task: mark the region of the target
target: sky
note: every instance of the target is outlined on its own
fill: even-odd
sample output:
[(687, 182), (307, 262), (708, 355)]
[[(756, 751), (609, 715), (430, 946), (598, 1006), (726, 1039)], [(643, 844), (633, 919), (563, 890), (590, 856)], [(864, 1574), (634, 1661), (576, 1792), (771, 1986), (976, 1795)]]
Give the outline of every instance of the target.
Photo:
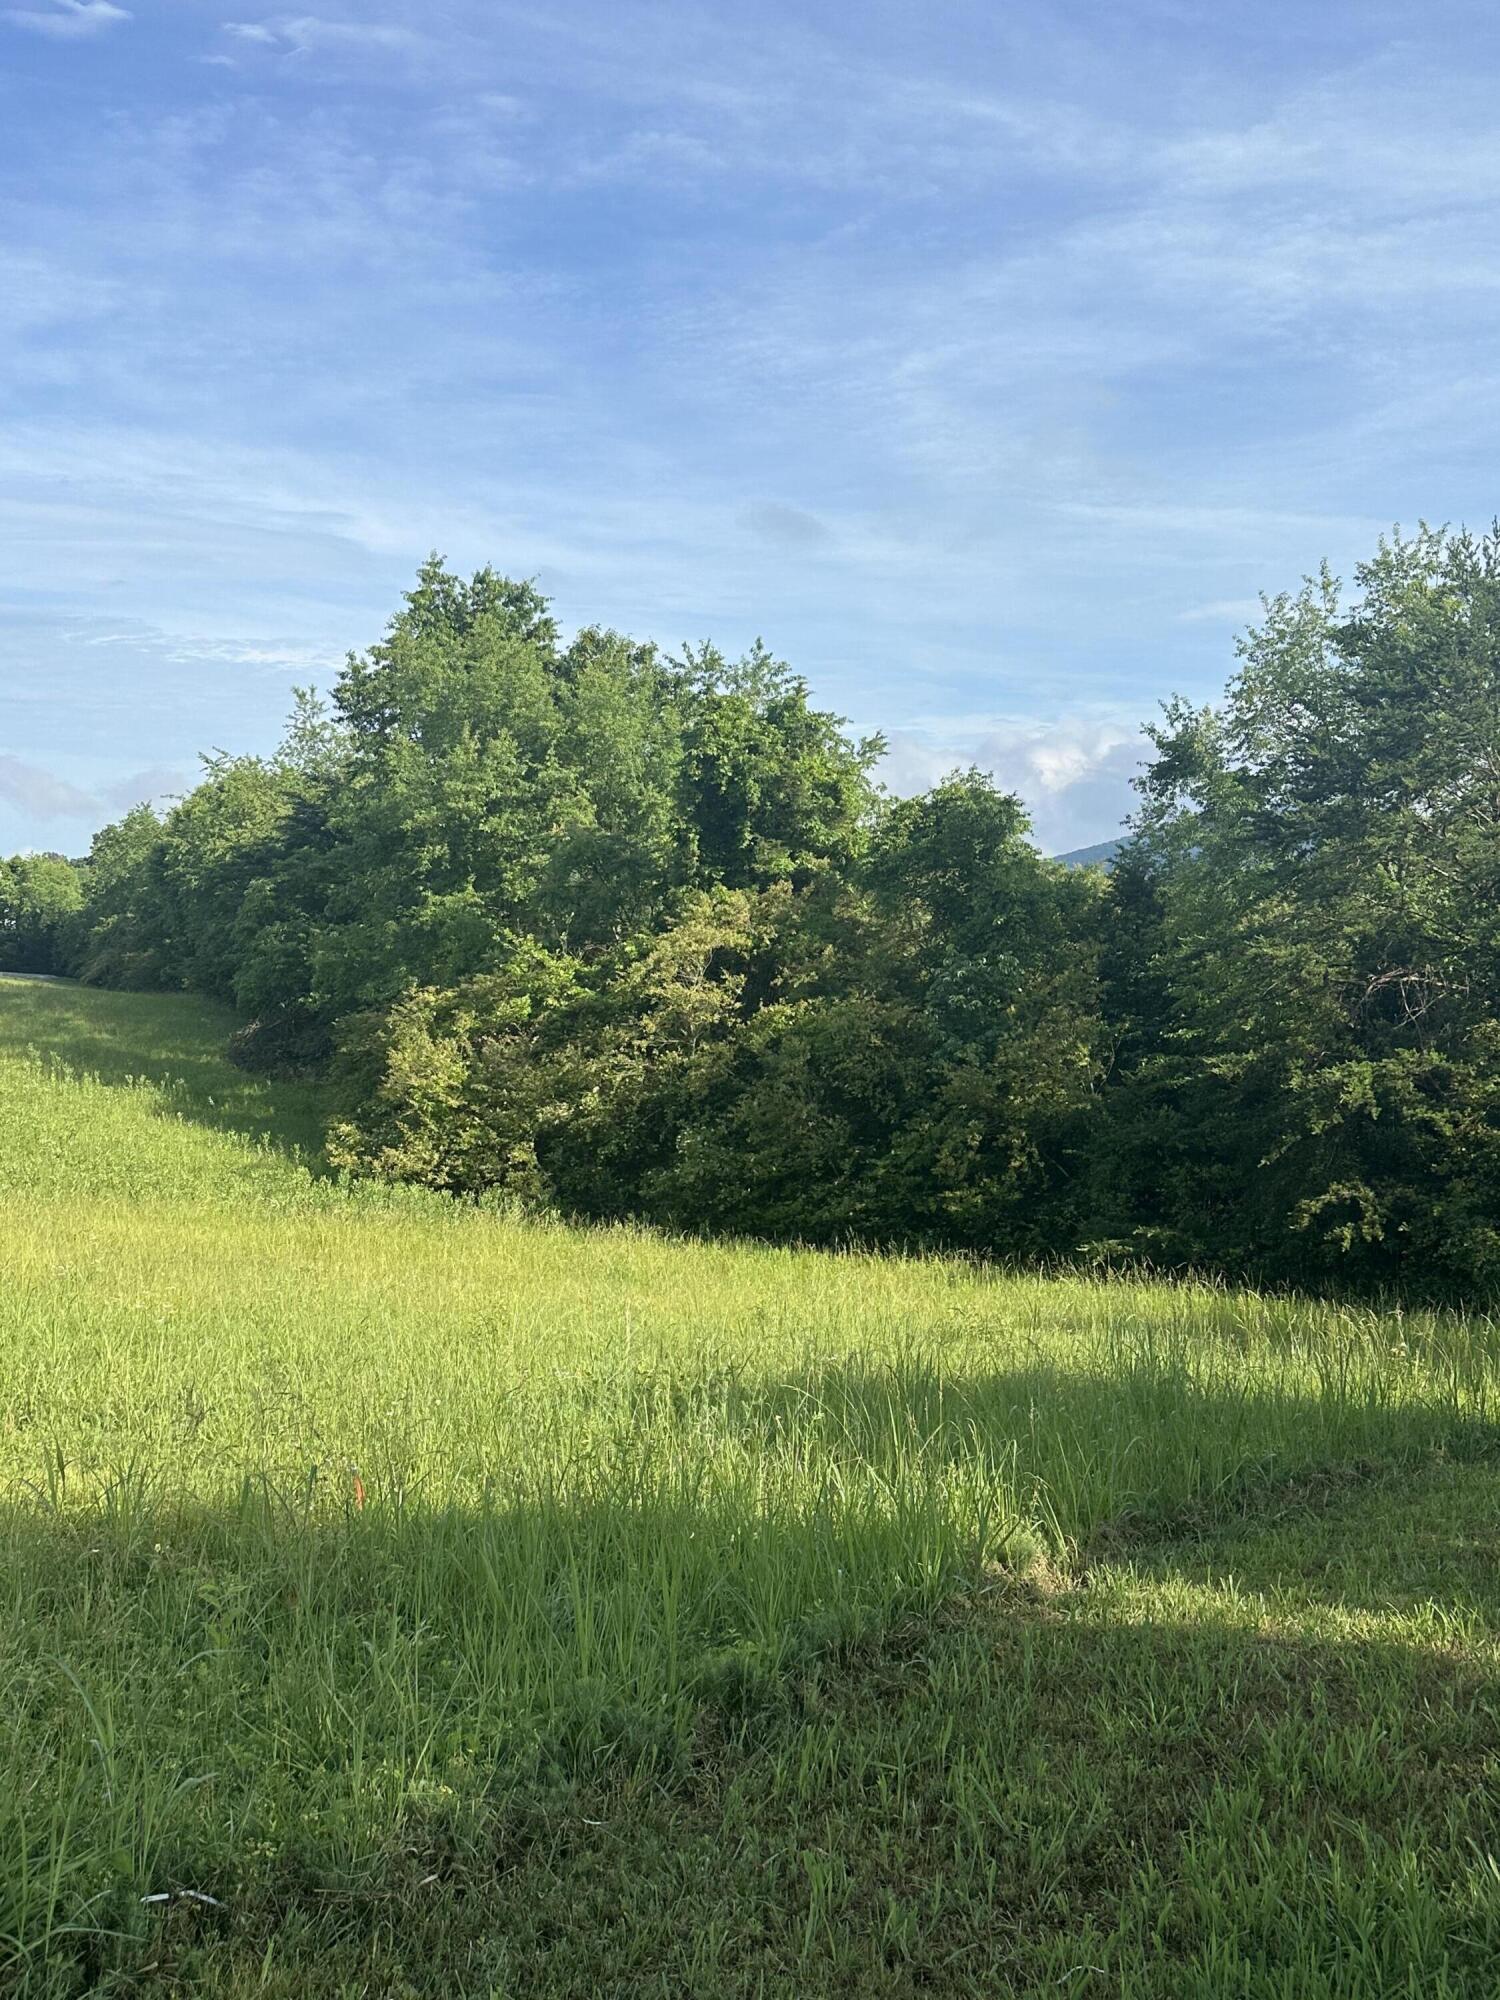
[(1344, 577), (1394, 523), (1487, 523), (1500, 507), (1500, 19), (1483, 3), (1271, 0), (860, 0), (673, 0), (372, 0), (336, 13), (262, 12), (247, 0), (0, 0), (0, 847), (84, 851), (92, 831), (138, 800), (190, 787), (201, 751), (272, 749), (296, 684), (329, 684), (346, 652), (376, 639), (426, 553), (539, 579), (563, 621), (739, 651), (760, 635), (841, 715), (888, 738), (887, 783), (910, 791), (974, 761), (1022, 795), (1048, 852), (1108, 838), (1130, 809), (1143, 725), (1171, 694), (1214, 700), (1262, 593), (1291, 589), (1325, 557)]

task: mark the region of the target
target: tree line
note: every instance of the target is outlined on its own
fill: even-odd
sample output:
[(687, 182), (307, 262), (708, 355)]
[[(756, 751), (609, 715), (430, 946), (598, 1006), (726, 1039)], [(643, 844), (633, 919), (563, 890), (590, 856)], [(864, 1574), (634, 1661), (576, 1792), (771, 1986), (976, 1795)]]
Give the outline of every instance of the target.
[(1112, 871), (1070, 868), (1037, 853), (1020, 804), (975, 770), (901, 800), (876, 784), (880, 739), (854, 740), (788, 667), (761, 648), (734, 662), (707, 646), (675, 658), (604, 629), (564, 638), (535, 587), (484, 570), (466, 581), (432, 559), (377, 645), (349, 659), (326, 705), (304, 690), (275, 756), (206, 758), (201, 783), (162, 816), (143, 804), (97, 835), (84, 865), (24, 857), (0, 866), (0, 963), (113, 985), (194, 989), (241, 1010), (235, 1053), (249, 1067), (332, 1078), (342, 1109), (328, 1144), (337, 1167), (591, 1217), (636, 1216), (676, 1228), (1215, 1270), (1260, 1281), (1474, 1298), (1500, 1290), (1500, 538), (1426, 530), (1382, 542), (1348, 599), (1328, 573), (1266, 604), (1218, 707), (1170, 703), (1153, 729), (1135, 817)]

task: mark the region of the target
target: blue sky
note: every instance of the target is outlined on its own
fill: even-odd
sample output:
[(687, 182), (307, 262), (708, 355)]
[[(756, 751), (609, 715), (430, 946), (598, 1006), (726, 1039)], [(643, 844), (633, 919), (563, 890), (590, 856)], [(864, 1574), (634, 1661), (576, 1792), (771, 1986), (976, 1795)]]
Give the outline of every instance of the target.
[(128, 803), (189, 785), (200, 749), (269, 749), (296, 681), (328, 681), (344, 651), (374, 638), (427, 550), (540, 578), (565, 620), (738, 648), (760, 633), (840, 712), (891, 737), (890, 782), (907, 789), (975, 759), (1025, 796), (1049, 850), (1105, 837), (1127, 807), (1140, 723), (1172, 691), (1211, 698), (1260, 591), (1291, 587), (1325, 555), (1344, 573), (1393, 521), (1488, 521), (1500, 505), (1500, 32), (1490, 5), (1185, 0), (639, 5), (632, 0), (379, 0), (338, 13), (261, 12), (246, 0), (30, 0), (0, 11), (0, 843), (75, 849)]

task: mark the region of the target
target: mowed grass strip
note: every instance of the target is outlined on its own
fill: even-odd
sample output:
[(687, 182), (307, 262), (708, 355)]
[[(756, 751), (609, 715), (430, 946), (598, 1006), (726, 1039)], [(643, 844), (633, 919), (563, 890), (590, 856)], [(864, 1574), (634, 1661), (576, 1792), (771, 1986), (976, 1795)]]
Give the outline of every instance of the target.
[[(36, 1992), (126, 1991), (161, 1980), (219, 1993), (690, 1992), (1461, 1993), (1500, 1971), (1495, 1945), (1494, 1575), (1461, 1524), (1493, 1517), (1492, 1417), (1500, 1334), (1487, 1318), (1389, 1316), (1191, 1288), (990, 1275), (953, 1262), (843, 1257), (528, 1224), (421, 1194), (340, 1186), (316, 1170), (317, 1099), (240, 1076), (218, 1059), (228, 1019), (192, 1001), (0, 982), (0, 1957)], [(1288, 1481), (1354, 1467), (1365, 1482), (1323, 1507)]]

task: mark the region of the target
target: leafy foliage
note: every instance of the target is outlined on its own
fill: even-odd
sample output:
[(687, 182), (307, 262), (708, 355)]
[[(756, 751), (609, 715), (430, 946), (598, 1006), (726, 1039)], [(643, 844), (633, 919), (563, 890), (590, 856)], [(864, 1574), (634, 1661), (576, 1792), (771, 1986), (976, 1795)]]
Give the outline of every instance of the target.
[[(1477, 1295), (1500, 1282), (1500, 541), (1428, 530), (1381, 545), (1348, 604), (1328, 574), (1267, 605), (1220, 709), (1167, 706), (1133, 835), (1109, 875), (1043, 861), (1017, 802), (971, 771), (916, 799), (889, 801), (871, 780), (881, 741), (856, 742), (762, 646), (735, 664), (707, 646), (677, 658), (595, 627), (565, 643), (536, 588), (483, 570), (466, 582), (431, 560), (378, 644), (347, 662), (328, 709), (304, 692), (276, 757), (207, 759), (202, 784), (162, 819), (141, 807), (95, 840), (82, 915), (5, 920), (3, 948), (70, 962), (94, 983), (183, 987), (233, 1002), (253, 1020), (237, 1044), (246, 1064), (303, 1071), (333, 1062), (346, 1110), (330, 1141), (334, 1161), (355, 1171), (602, 1215), (820, 1241), (940, 1242), (1001, 1256), (1074, 1255), (1215, 1267), (1274, 1280)], [(38, 864), (15, 862), (0, 883), (0, 911), (33, 897)]]
[(64, 858), (52, 855), (19, 855), (8, 861), (0, 860), (0, 971), (55, 975), (66, 968), (83, 900), (80, 872)]
[[(1149, 1197), (1170, 1254), (1288, 1277), (1491, 1290), (1500, 1278), (1500, 542), (1429, 532), (1387, 545), (1357, 573), (1362, 597), (1347, 609), (1326, 572), (1296, 597), (1270, 602), (1221, 711), (1169, 708), (1146, 783), (1137, 872), (1113, 885), (1151, 913), (1137, 935), (1136, 965), (1148, 960), (1157, 1019), (1135, 1018), (1136, 1062), (1111, 1108), (1128, 1151), (1156, 1157)], [(1139, 1171), (1116, 1180), (1140, 1201)]]

